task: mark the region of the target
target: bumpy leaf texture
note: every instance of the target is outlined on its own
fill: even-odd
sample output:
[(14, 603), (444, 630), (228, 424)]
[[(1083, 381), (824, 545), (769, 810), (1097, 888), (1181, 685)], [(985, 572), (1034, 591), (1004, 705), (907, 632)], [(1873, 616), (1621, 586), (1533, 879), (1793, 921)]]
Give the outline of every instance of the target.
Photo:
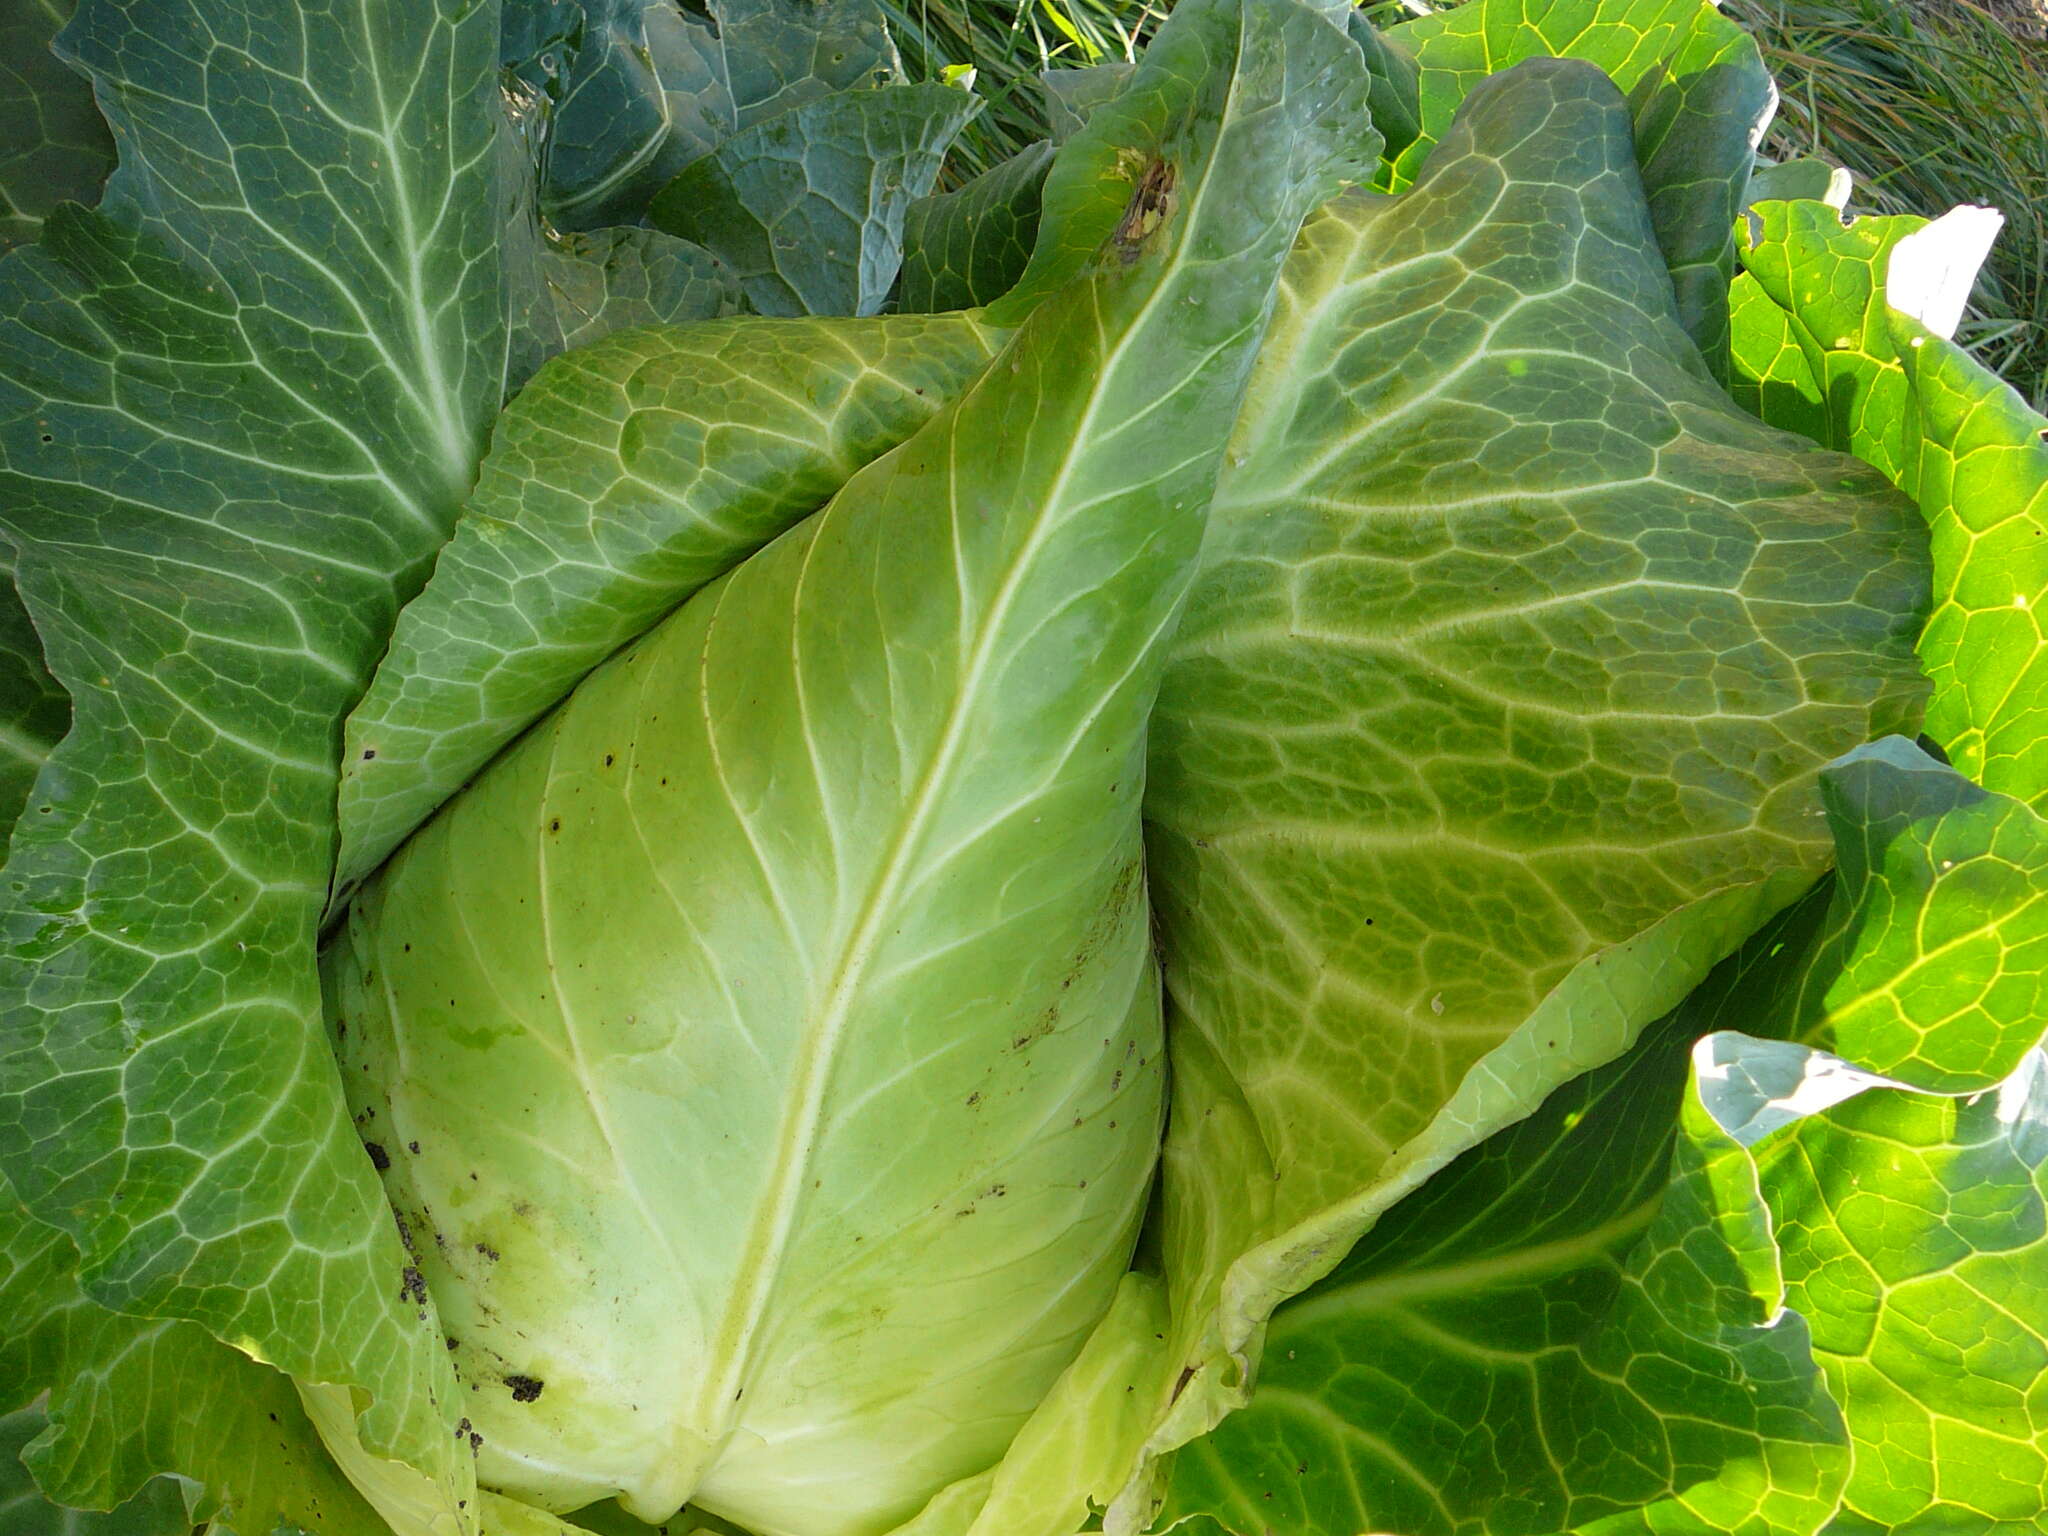
[(0, 524), (19, 553), (14, 575), (77, 714), (13, 837), (0, 910), (0, 1162), (20, 1199), (78, 1245), (84, 1294), (127, 1312), (193, 1320), (305, 1379), (350, 1384), (366, 1393), (365, 1435), (461, 1490), (471, 1474), (450, 1433), (452, 1383), (436, 1329), (400, 1283), (406, 1261), (374, 1177), (360, 1162), (325, 1045), (312, 949), (331, 853), (337, 727), (452, 520), (503, 392), (506, 301), (499, 282), (495, 7), (404, 4), (293, 15), (252, 3), (152, 6), (146, 22), (110, 4), (87, 3), (65, 33), (65, 48), (93, 70), (124, 149), (99, 211), (56, 210), (38, 246), (10, 253), (0, 272)]
[[(1774, 919), (1626, 1058), (1554, 1093), (1539, 1112), (1465, 1156), (1389, 1213), (1333, 1274), (1276, 1315), (1253, 1403), (1179, 1458), (1169, 1509), (1242, 1532), (1278, 1528), (1531, 1536), (1538, 1531), (1845, 1533), (2031, 1529), (2048, 1489), (2048, 1429), (2035, 1406), (2048, 1382), (2048, 1185), (2039, 994), (2048, 921), (2037, 891), (1984, 880), (1992, 866), (2040, 861), (2048, 848), (2040, 818), (1892, 739), (1850, 754), (1822, 776), (1845, 873)], [(1902, 1004), (1924, 1020), (1921, 1049), (1880, 1076), (1861, 1057), (1868, 1016)], [(1926, 944), (2001, 947), (1992, 962), (1930, 967)], [(1959, 1093), (1948, 1061), (1978, 1059), (1990, 1090)]]
[(1957, 766), (1989, 788), (2048, 809), (2048, 508), (2048, 422), (1948, 339), (1996, 221), (1981, 209), (1959, 209), (1934, 222), (1910, 216), (1864, 217), (1845, 224), (1836, 208), (1824, 202), (1760, 203), (1745, 220), (1744, 274), (1736, 286), (1737, 368), (1745, 399), (1764, 416), (1881, 467), (1918, 504), (1930, 530), (1938, 601), (1918, 644), (1922, 665), (1934, 684), (1926, 726)]
[(1265, 1311), (1331, 1265), (1377, 1213), (1466, 1146), (1533, 1109), (1548, 1089), (1616, 1053), (1824, 865), (1830, 849), (1810, 810), (1815, 772), (1835, 753), (1916, 718), (1921, 689), (1909, 651), (1928, 579), (1912, 510), (1868, 468), (1757, 424), (1716, 388), (1678, 320), (1637, 174), (1628, 106), (1606, 78), (1578, 61), (1533, 60), (1477, 85), (1410, 192), (1340, 198), (1306, 227), (1220, 488), (1205, 563), (1154, 718), (1149, 843), (1176, 1029), (1177, 1116), (1167, 1151), (1167, 1239), (1177, 1332), (1160, 1391), (1179, 1395), (1160, 1443), (1189, 1432), (1239, 1394)]

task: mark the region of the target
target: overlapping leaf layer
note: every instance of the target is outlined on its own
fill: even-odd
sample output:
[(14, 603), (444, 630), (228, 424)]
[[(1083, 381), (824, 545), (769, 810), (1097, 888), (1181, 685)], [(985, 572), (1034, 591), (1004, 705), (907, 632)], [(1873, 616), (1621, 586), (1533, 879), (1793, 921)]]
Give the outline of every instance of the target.
[(1939, 1536), (2037, 1531), (2048, 1488), (2048, 426), (1948, 340), (1997, 217), (1853, 218), (1831, 167), (1755, 161), (1773, 90), (1750, 40), (1701, 0), (1477, 0), (1380, 31), (1343, 0), (1184, 0), (1146, 58), (1054, 74), (1051, 139), (957, 190), (929, 196), (973, 95), (905, 79), (873, 0), (82, 0), (0, 20), (0, 371), (0, 1411), (0, 1533), (645, 1536), (641, 1515), (740, 1536), (1264, 1536)]

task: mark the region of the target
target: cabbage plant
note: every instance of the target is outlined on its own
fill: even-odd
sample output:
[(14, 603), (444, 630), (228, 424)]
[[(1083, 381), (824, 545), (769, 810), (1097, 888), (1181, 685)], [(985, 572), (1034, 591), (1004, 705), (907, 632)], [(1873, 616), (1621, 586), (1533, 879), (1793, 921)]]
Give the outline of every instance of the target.
[(1756, 159), (1775, 93), (1750, 39), (1701, 0), (1482, 0), (1380, 29), (1343, 0), (1182, 0), (1142, 57), (1049, 76), (1050, 140), (941, 191), (947, 144), (978, 108), (967, 82), (908, 82), (868, 0), (84, 0), (71, 20), (20, 19), (0, 305), (0, 1101), (0, 1534), (399, 1536), (1139, 1536), (1586, 1536), (2035, 1530), (2048, 1501), (2048, 648), (2048, 426), (1949, 340), (1997, 214), (1858, 218), (1833, 167)]

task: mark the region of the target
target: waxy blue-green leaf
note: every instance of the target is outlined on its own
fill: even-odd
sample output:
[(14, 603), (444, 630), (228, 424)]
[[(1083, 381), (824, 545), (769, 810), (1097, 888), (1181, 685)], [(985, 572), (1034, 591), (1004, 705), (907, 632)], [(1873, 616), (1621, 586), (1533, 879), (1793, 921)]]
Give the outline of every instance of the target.
[(1164, 1196), (1176, 1335), (1161, 1394), (1177, 1394), (1159, 1449), (1199, 1431), (1241, 1397), (1266, 1312), (1335, 1263), (1378, 1213), (1468, 1145), (1531, 1111), (1552, 1087), (1615, 1055), (1825, 865), (1831, 851), (1812, 799), (1819, 766), (1874, 733), (1912, 724), (1923, 689), (1910, 656), (1928, 580), (1918, 518), (1874, 471), (1748, 419), (1712, 383), (1678, 320), (1639, 179), (1628, 105), (1601, 73), (1578, 61), (1535, 59), (1477, 86), (1410, 192), (1339, 198), (1305, 227), (1218, 492), (1205, 561), (1153, 721), (1148, 847), (1175, 1024), (1175, 1107)]
[(1022, 277), (1036, 240), (1042, 187), (1055, 150), (1051, 141), (1033, 144), (953, 191), (929, 196), (911, 205), (904, 222), (904, 260), (896, 297), (899, 312), (932, 313), (985, 305), (1008, 291)]
[(56, 55), (51, 44), (72, 9), (72, 0), (12, 0), (0, 9), (0, 250), (36, 238), (46, 217), (62, 201), (93, 204), (114, 162), (113, 140), (94, 102), (89, 80)]
[(699, 15), (672, 0), (509, 0), (503, 31), (505, 62), (553, 99), (541, 205), (553, 225), (572, 230), (637, 220), (654, 194), (688, 163), (710, 152), (744, 126), (830, 92), (896, 78), (899, 63), (874, 0), (719, 0)]
[(735, 275), (705, 248), (650, 228), (618, 226), (585, 233), (559, 233), (542, 217), (538, 201), (537, 165), (546, 147), (548, 103), (507, 90), (507, 118), (497, 147), (501, 192), (507, 204), (498, 253), (509, 303), (505, 381), (508, 392), (519, 390), (543, 363), (564, 351), (591, 344), (617, 330), (718, 318), (739, 312), (743, 301)]
[(1717, 379), (1726, 379), (1729, 344), (1728, 291), (1736, 269), (1732, 223), (1742, 204), (1756, 146), (1775, 107), (1776, 93), (1754, 41), (1707, 0), (1479, 0), (1404, 22), (1388, 30), (1388, 42), (1411, 52), (1418, 66), (1419, 132), (1382, 178), (1382, 186), (1395, 190), (1408, 184), (1475, 82), (1528, 58), (1560, 55), (1596, 64), (1630, 96), (1639, 159), (1654, 229), (1675, 286), (1678, 316)]
[(37, 772), (70, 725), (70, 702), (45, 665), (41, 640), (13, 585), (13, 558), (5, 545), (0, 543), (0, 865), (4, 865), (4, 853), (9, 832), (28, 797)]
[(986, 365), (1002, 335), (963, 317), (797, 321), (742, 318), (710, 325), (619, 335), (548, 365), (501, 418), (474, 492), (426, 587), (400, 616), (387, 656), (348, 724), (339, 805), (341, 845), (335, 888), (343, 896), (501, 747), (563, 697), (593, 667), (704, 585), (823, 504), (856, 470), (912, 434)]
[(630, 1514), (663, 1519), (687, 1498), (751, 1526), (873, 1532), (916, 1512), (935, 1488), (993, 1463), (1104, 1314), (1127, 1263), (1156, 1153), (1163, 1057), (1139, 843), (1145, 718), (1200, 544), (1216, 469), (1270, 310), (1270, 292), (1304, 213), (1374, 158), (1357, 50), (1303, 8), (1189, 0), (1161, 34), (1132, 89), (1152, 102), (1139, 212), (1065, 291), (1043, 303), (973, 387), (899, 447), (853, 476), (823, 512), (749, 560), (601, 670), (408, 843), (358, 895), (330, 972), (343, 1074), (450, 1335), (486, 1483), (560, 1509), (617, 1493)]
[(804, 103), (744, 130), (680, 173), (652, 202), (647, 217), (659, 228), (707, 247), (730, 266), (754, 309), (763, 315), (872, 315), (880, 310), (895, 282), (902, 257), (902, 222), (910, 205), (931, 191), (951, 140), (980, 109), (979, 100), (949, 84), (924, 84), (839, 92)]
[(506, 204), (494, 150), (501, 125), (495, 5), (382, 1), (331, 12), (266, 0), (161, 0), (146, 10), (88, 0), (63, 35), (67, 51), (91, 69), (123, 151), (99, 210), (58, 209), (35, 245), (0, 263), (0, 525), (17, 550), (16, 580), (76, 714), (13, 838), (0, 899), (0, 1164), (23, 1202), (78, 1245), (84, 1295), (121, 1312), (193, 1321), (300, 1378), (357, 1391), (366, 1441), (414, 1460), (455, 1499), (470, 1486), (470, 1458), (453, 1441), (453, 1383), (430, 1311), (406, 1292), (404, 1251), (349, 1125), (324, 1036), (312, 944), (328, 881), (340, 718), (366, 683), (394, 616), (446, 535), (503, 394), (507, 330), (496, 245)]
[(1908, 216), (1864, 217), (1844, 225), (1836, 208), (1820, 202), (1760, 203), (1745, 219), (1744, 275), (1736, 288), (1739, 373), (1747, 387), (1745, 401), (1766, 416), (1878, 466), (1918, 503), (1932, 537), (1935, 602), (1918, 650), (1934, 687), (1925, 726), (1957, 767), (1989, 788), (2048, 811), (2048, 477), (2048, 421), (1948, 339), (1997, 220), (1985, 210), (1961, 208), (1934, 222)]
[(1046, 68), (1039, 76), (1053, 144), (1061, 145), (1080, 132), (1096, 109), (1116, 96), (1130, 81), (1135, 67), (1128, 61), (1114, 60), (1075, 68)]

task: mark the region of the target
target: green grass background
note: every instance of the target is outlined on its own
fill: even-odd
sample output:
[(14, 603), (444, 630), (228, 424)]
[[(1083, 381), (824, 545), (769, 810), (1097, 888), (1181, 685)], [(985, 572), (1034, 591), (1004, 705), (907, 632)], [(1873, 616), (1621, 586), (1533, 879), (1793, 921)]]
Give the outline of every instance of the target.
[[(2048, 409), (2048, 40), (2048, 0), (1957, 0), (1725, 0), (1726, 10), (1756, 35), (1784, 96), (1765, 150), (1775, 158), (1816, 153), (1856, 173), (1850, 211), (1937, 213), (1963, 201), (2000, 207), (2008, 222), (1982, 276), (1957, 339), (2040, 409)], [(1001, 160), (1046, 132), (1037, 76), (1041, 70), (1131, 57), (1165, 14), (1171, 0), (884, 0), (912, 77), (927, 78), (948, 65), (971, 64), (989, 108), (968, 131), (948, 170), (955, 183)], [(1378, 20), (1390, 21), (1430, 0), (1384, 0), (1372, 7)]]

